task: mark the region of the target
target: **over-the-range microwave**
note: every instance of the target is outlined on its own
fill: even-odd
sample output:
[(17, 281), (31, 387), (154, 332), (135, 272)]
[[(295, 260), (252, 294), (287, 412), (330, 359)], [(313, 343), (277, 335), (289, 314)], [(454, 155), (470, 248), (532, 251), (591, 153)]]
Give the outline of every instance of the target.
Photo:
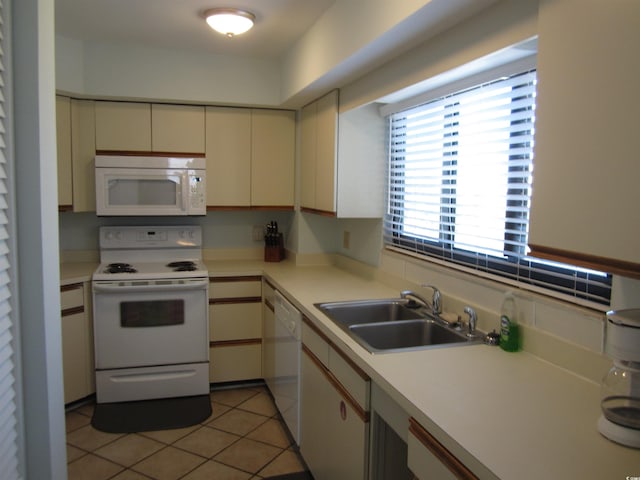
[(206, 162), (204, 157), (184, 157), (113, 155), (95, 155), (96, 202), (96, 213), (100, 216), (167, 216), (206, 215)]

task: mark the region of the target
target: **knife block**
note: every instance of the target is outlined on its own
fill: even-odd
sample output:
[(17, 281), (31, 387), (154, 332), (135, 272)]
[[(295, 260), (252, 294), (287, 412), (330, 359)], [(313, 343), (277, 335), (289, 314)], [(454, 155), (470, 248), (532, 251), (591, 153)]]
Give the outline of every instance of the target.
[(281, 232), (276, 236), (270, 238), (268, 244), (265, 245), (264, 256), (264, 262), (279, 262), (284, 259), (284, 247), (283, 236)]

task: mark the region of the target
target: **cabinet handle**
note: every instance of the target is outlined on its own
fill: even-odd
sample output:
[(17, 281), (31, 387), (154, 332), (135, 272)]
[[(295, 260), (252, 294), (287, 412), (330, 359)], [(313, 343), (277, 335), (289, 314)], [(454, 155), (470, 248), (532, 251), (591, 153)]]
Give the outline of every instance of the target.
[(340, 416), (343, 421), (345, 421), (347, 417), (347, 411), (345, 402), (341, 400), (340, 403)]

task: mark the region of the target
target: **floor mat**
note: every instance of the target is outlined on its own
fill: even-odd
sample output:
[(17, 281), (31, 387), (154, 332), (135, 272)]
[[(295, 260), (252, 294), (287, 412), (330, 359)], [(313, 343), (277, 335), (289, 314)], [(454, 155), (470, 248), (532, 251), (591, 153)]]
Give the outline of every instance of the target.
[(309, 472), (296, 472), (298, 473), (293, 473), (274, 476), (270, 477), (267, 477), (263, 480), (313, 480), (313, 478)]
[(106, 403), (96, 404), (91, 422), (94, 428), (108, 433), (128, 433), (181, 428), (197, 424), (208, 418), (212, 412), (209, 394), (196, 396), (112, 403)]

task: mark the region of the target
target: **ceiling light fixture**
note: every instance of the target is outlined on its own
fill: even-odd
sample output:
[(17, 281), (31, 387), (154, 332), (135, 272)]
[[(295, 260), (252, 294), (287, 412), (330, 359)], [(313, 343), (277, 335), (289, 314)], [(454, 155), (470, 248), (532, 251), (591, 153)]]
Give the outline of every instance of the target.
[(203, 15), (210, 27), (220, 33), (229, 37), (233, 37), (242, 34), (252, 28), (255, 20), (255, 15), (247, 11), (231, 8), (215, 8), (204, 11)]

